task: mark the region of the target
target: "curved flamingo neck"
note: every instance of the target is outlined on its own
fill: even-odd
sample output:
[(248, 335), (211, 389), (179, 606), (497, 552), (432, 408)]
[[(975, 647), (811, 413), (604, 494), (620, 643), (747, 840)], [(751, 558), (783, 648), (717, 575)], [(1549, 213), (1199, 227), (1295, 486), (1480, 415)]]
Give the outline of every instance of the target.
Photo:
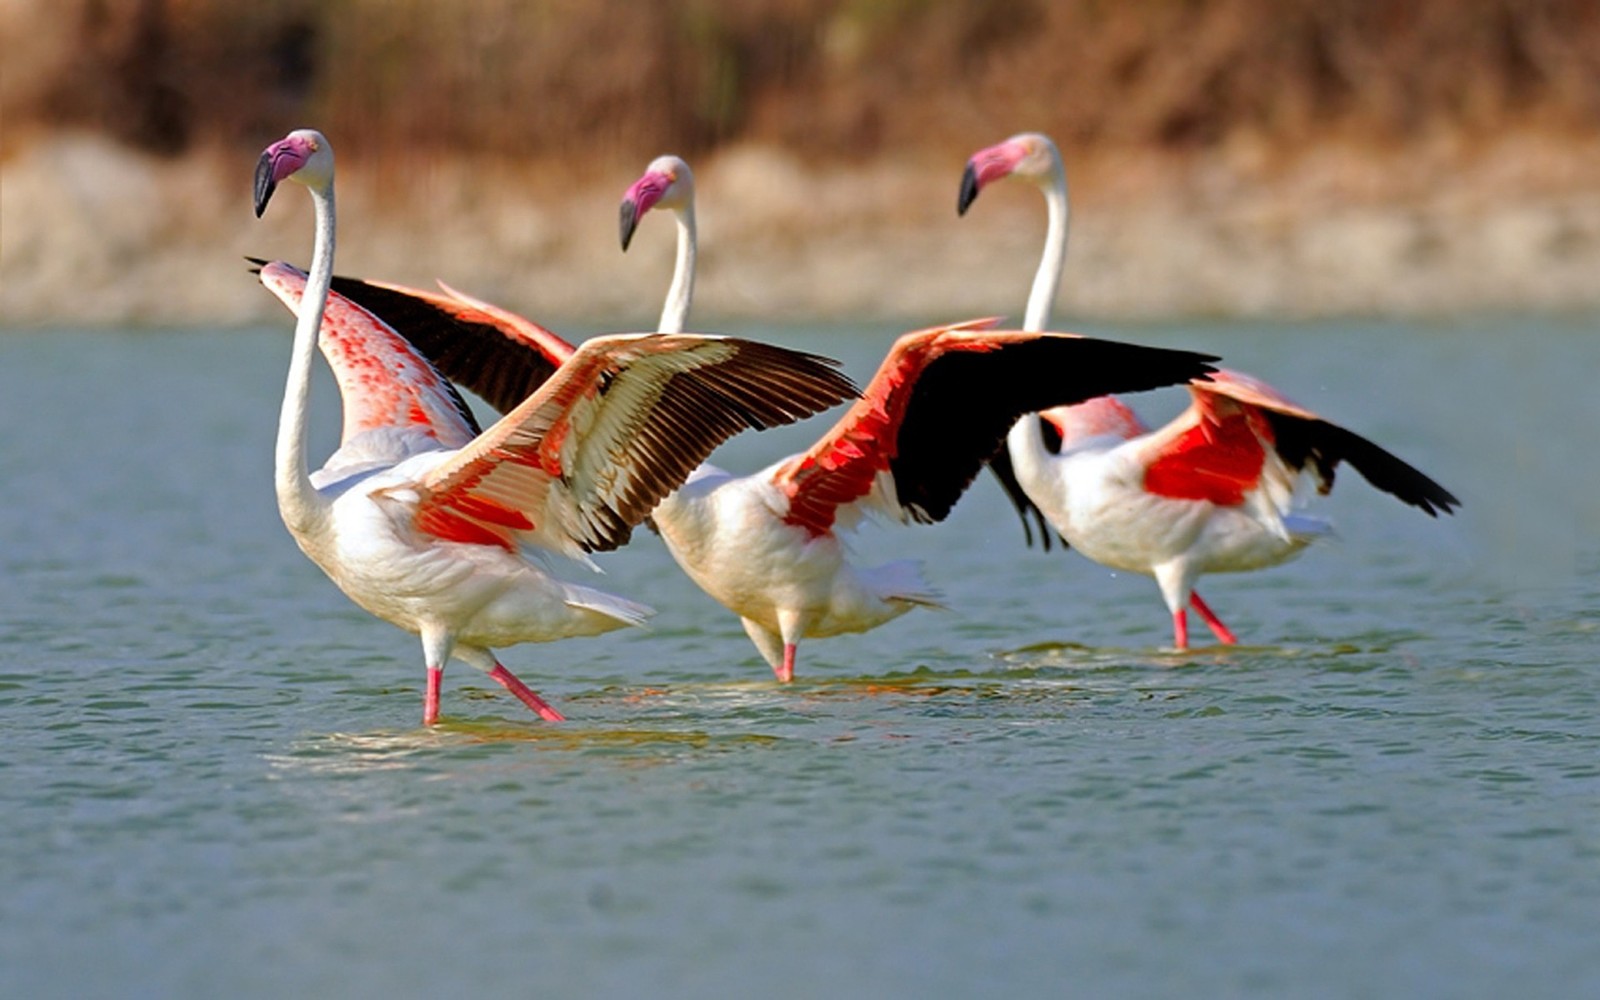
[(299, 538), (314, 530), (325, 516), (327, 505), (311, 484), (306, 460), (311, 370), (332, 277), (335, 242), (335, 215), (332, 179), (322, 188), (309, 188), (315, 210), (315, 235), (311, 267), (301, 298), (275, 448), (275, 486), (280, 513), (288, 529)]
[(1015, 469), (1021, 481), (1026, 485), (1031, 473), (1035, 473), (1043, 469), (1051, 456), (1045, 442), (1040, 424), (1040, 419), (1037, 414), (1028, 414), (1017, 421), (1008, 433), (1007, 444)]
[(677, 252), (674, 274), (658, 324), (658, 331), (668, 333), (681, 333), (686, 325), (694, 290), (697, 253), (697, 234), (694, 204), (692, 198), (685, 205), (674, 212), (678, 226)]
[(1048, 219), (1045, 246), (1028, 301), (1024, 321), (1024, 330), (1031, 332), (1042, 332), (1047, 328), (1051, 311), (1057, 294), (1065, 260), (1069, 222), (1068, 192), (1064, 168), (1057, 156), (1053, 161), (1050, 176), (1040, 184), (1047, 205)]
[(1036, 413), (1025, 415), (1013, 424), (1007, 436), (1006, 446), (1017, 482), (1032, 501), (1043, 510), (1049, 511), (1053, 522), (1064, 505), (1058, 501), (1064, 496), (1065, 482), (1055, 467), (1058, 458), (1048, 447), (1043, 435), (1040, 416)]
[[(1065, 262), (1069, 222), (1068, 192), (1064, 167), (1057, 152), (1053, 154), (1049, 176), (1040, 182), (1048, 213), (1045, 245), (1025, 311), (1024, 330), (1041, 333), (1047, 329)], [(1065, 504), (1043, 503), (1056, 488), (1065, 491), (1064, 478), (1052, 474), (1052, 464), (1057, 458), (1046, 445), (1038, 414), (1026, 414), (1009, 430), (1006, 445), (1018, 483), (1034, 503), (1046, 509), (1064, 509)]]

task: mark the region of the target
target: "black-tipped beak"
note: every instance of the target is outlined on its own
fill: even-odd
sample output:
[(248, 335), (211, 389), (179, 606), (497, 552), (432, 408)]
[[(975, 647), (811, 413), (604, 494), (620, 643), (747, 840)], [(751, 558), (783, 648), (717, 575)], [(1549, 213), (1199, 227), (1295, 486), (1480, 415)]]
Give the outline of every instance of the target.
[(255, 173), (254, 184), (254, 210), (257, 218), (261, 217), (276, 187), (276, 183), (273, 177), (273, 159), (270, 153), (263, 153), (259, 160)]
[(631, 197), (626, 199), (621, 203), (619, 217), (619, 232), (622, 251), (627, 252), (638, 223), (638, 214), (637, 204)]
[(958, 200), (958, 214), (963, 216), (978, 195), (980, 189), (977, 173), (970, 161), (963, 172)]

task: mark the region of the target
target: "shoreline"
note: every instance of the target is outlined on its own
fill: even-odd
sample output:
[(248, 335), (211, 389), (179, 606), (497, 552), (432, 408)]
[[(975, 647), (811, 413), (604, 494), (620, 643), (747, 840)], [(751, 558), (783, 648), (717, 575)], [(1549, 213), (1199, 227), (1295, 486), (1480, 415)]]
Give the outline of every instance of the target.
[[(1374, 317), (1443, 318), (1485, 312), (1582, 312), (1600, 309), (1600, 138), (1529, 133), (1470, 150), (1440, 140), (1384, 151), (1327, 143), (1293, 156), (1237, 142), (1204, 157), (1104, 152), (1067, 162), (1073, 209), (1069, 260), (1056, 310), (1058, 321)], [(805, 164), (772, 147), (740, 146), (696, 162), (701, 260), (696, 292), (696, 325), (862, 321), (915, 324), (1002, 313), (1017, 322), (1038, 260), (1045, 225), (1039, 196), (1023, 184), (995, 184), (962, 219), (954, 211), (962, 155), (829, 168)], [(254, 221), (249, 208), (249, 164), (211, 152), (162, 161), (80, 132), (42, 137), (0, 165), (0, 326), (249, 324), (278, 318), (282, 306), (254, 286), (243, 256), (303, 258), (309, 253), (309, 212), (295, 198)], [(645, 218), (627, 255), (617, 246), (615, 224), (619, 196), (643, 165), (587, 171), (477, 162), (409, 164), (401, 173), (341, 162), (339, 272), (429, 287), (435, 278), (554, 326), (651, 327), (670, 276), (675, 228), (663, 212)]]

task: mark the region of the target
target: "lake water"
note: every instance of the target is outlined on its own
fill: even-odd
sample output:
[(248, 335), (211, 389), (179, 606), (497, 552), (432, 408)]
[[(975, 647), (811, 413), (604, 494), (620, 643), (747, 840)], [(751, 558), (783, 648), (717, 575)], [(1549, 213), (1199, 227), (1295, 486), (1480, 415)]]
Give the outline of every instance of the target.
[[(0, 978), (5, 996), (970, 997), (974, 996), (1567, 997), (1600, 995), (1600, 400), (1600, 322), (1505, 318), (1438, 324), (1202, 325), (1122, 328), (1133, 340), (1207, 348), (1411, 460), (1465, 499), (1461, 515), (1434, 521), (1368, 488), (1350, 469), (1319, 507), (1341, 537), (1274, 571), (1207, 579), (1204, 591), (1244, 644), (1176, 654), (1153, 582), (1030, 549), (1000, 491), (984, 479), (940, 527), (868, 526), (856, 536), (863, 560), (919, 556), (953, 610), (912, 613), (868, 635), (806, 642), (796, 685), (778, 687), (734, 620), (686, 582), (651, 535), (603, 561), (607, 576), (559, 570), (660, 609), (652, 629), (505, 651), (505, 661), (572, 720), (545, 725), (484, 677), (458, 664), (447, 670), (441, 726), (419, 728), (423, 671), (417, 641), (356, 609), (297, 551), (276, 517), (270, 482), (272, 437), (289, 344), (284, 324), (251, 331), (13, 332), (0, 337), (0, 720)], [(864, 381), (893, 330), (757, 330), (838, 357)], [(747, 472), (814, 437), (818, 424), (733, 441), (718, 460)], [(322, 382), (316, 435), (324, 454), (337, 436), (336, 398)], [(1161, 418), (1182, 404), (1171, 392), (1133, 401)]]

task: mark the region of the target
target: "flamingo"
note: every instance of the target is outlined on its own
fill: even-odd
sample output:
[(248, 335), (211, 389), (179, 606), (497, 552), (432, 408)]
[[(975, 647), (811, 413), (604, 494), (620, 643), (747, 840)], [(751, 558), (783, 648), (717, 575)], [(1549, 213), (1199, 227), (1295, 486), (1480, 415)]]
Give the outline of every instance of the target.
[[(298, 316), (275, 448), (275, 488), (281, 517), (300, 548), (359, 606), (421, 638), (427, 675), (423, 725), (437, 722), (443, 666), (452, 657), (485, 672), (545, 720), (560, 721), (563, 716), (496, 660), (492, 647), (599, 633), (642, 623), (651, 612), (643, 605), (553, 578), (527, 557), (523, 547), (585, 561), (589, 552), (611, 549), (720, 442), (739, 430), (795, 420), (856, 395), (850, 382), (827, 360), (743, 340), (695, 335), (620, 335), (594, 338), (572, 353), (499, 421), (481, 434), (456, 391), (412, 344), (357, 305), (331, 293), (335, 235), (333, 150), (316, 130), (300, 129), (265, 148), (255, 177), (255, 213), (261, 216), (278, 184), (291, 179), (309, 190), (316, 218), (310, 277), (281, 262), (262, 265), (260, 279)], [(311, 366), (319, 339), (344, 401), (341, 446), (317, 472), (308, 472), (307, 435)]]
[[(1207, 371), (1208, 356), (1078, 337), (993, 329), (995, 320), (981, 320), (909, 333), (898, 337), (859, 400), (810, 448), (745, 477), (704, 464), (656, 509), (653, 520), (673, 557), (700, 587), (735, 615), (780, 682), (792, 681), (799, 641), (870, 630), (919, 606), (939, 606), (939, 595), (922, 580), (917, 563), (903, 560), (867, 569), (850, 564), (842, 535), (871, 513), (918, 524), (942, 521), (1003, 441), (1007, 427), (1043, 400), (1089, 398), (1113, 384), (1132, 391), (1182, 381)], [(1067, 378), (1040, 378), (1042, 372), (1071, 373)]]
[[(860, 400), (807, 451), (781, 460), (754, 475), (738, 476), (705, 463), (661, 502), (650, 518), (676, 561), (701, 588), (736, 615), (779, 681), (792, 681), (799, 641), (871, 629), (919, 606), (936, 606), (939, 598), (911, 560), (858, 569), (848, 561), (840, 533), (871, 513), (924, 523), (942, 520), (1023, 412), (1104, 392), (1141, 389), (1183, 381), (1209, 370), (1209, 356), (1054, 334), (993, 330), (994, 321), (982, 320), (908, 333), (896, 341)], [(626, 191), (620, 214), (620, 234), (625, 250), (641, 217), (653, 207), (671, 208), (679, 218), (677, 265), (660, 321), (663, 330), (682, 329), (691, 303), (695, 254), (692, 172), (678, 157), (661, 157)], [(446, 296), (415, 292), (402, 308), (429, 312), (426, 323), (450, 323), (458, 333), (501, 344), (517, 341), (529, 355), (549, 347), (534, 347), (525, 321), (446, 288)], [(498, 407), (520, 389), (489, 384), (488, 373), (441, 358), (445, 372)], [(377, 309), (396, 286), (384, 286), (370, 302)], [(368, 290), (352, 283), (348, 293), (362, 301)]]
[[(1374, 486), (1434, 517), (1459, 505), (1459, 500), (1432, 479), (1365, 438), (1321, 418), (1255, 377), (1220, 368), (1203, 381), (1190, 382), (1191, 406), (1166, 426), (1152, 431), (1119, 399), (1109, 395), (1023, 417), (1007, 434), (1007, 447), (991, 465), (1022, 516), (1026, 540), (1031, 544), (1030, 515), (1038, 522), (1043, 548), (1050, 548), (1049, 522), (1065, 543), (1101, 564), (1154, 577), (1171, 616), (1175, 648), (1188, 648), (1187, 608), (1192, 607), (1223, 645), (1237, 639), (1194, 589), (1203, 573), (1256, 570), (1286, 562), (1330, 530), (1327, 522), (1292, 512), (1299, 485), (1311, 478), (1321, 494), (1331, 490), (1337, 465), (1346, 460)], [(1024, 328), (1042, 331), (1053, 306), (1065, 258), (1069, 217), (1066, 175), (1057, 146), (1041, 133), (1023, 133), (975, 153), (966, 164), (958, 198), (958, 214), (965, 213), (984, 186), (1011, 175), (1039, 185), (1049, 210), (1045, 247), (1027, 304)]]

